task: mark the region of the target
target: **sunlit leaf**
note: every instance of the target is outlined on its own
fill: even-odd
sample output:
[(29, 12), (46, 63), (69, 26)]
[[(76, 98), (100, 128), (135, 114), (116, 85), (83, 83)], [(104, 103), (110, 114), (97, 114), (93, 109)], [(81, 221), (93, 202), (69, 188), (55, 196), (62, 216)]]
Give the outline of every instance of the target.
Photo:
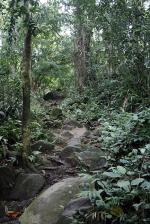
[(124, 174), (126, 174), (126, 169), (122, 166), (117, 166), (117, 171), (118, 169), (119, 173)]

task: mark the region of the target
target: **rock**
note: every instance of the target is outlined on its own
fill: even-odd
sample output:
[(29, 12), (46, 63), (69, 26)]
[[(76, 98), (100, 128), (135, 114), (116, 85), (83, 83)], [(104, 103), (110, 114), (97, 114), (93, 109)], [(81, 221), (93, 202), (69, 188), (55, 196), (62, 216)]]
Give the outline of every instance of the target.
[(15, 186), (11, 193), (10, 198), (13, 200), (26, 200), (31, 198), (35, 196), (42, 188), (44, 186), (45, 180), (40, 174), (20, 174), (17, 178)]
[(43, 151), (41, 152), (48, 151), (52, 151), (54, 148), (54, 144), (48, 142), (44, 140), (40, 140), (36, 142), (31, 145), (31, 150), (34, 151)]
[(63, 114), (61, 109), (57, 107), (56, 107), (52, 109), (51, 113), (54, 118), (58, 118), (62, 117)]
[(0, 121), (4, 121), (6, 117), (6, 114), (2, 111), (0, 111)]
[(64, 137), (68, 139), (72, 138), (73, 136), (73, 134), (71, 132), (67, 131), (63, 131), (62, 133), (62, 137)]
[(43, 99), (46, 101), (53, 100), (57, 100), (55, 101), (60, 100), (64, 99), (64, 97), (60, 92), (56, 91), (52, 90), (54, 91), (51, 91), (47, 93), (43, 96)]
[(66, 144), (66, 139), (65, 139), (60, 136), (58, 136), (55, 141), (56, 146), (57, 145), (62, 145), (60, 146), (65, 147), (67, 143)]
[(72, 138), (68, 141), (68, 146), (73, 147), (79, 147), (81, 144), (81, 139), (77, 137), (78, 138), (74, 137)]
[(55, 121), (47, 121), (45, 122), (45, 126), (48, 128), (60, 128), (61, 130), (62, 126), (62, 122), (58, 120), (53, 120)]
[(90, 138), (91, 132), (88, 130), (87, 129), (83, 135), (83, 137)]
[(57, 223), (58, 224), (68, 224), (72, 223), (73, 220), (75, 215), (79, 212), (82, 212), (83, 213), (90, 209), (92, 206), (90, 200), (90, 199), (82, 197), (80, 198), (72, 199), (65, 208), (64, 211), (61, 216)]
[(20, 218), (20, 220), (21, 224), (56, 224), (60, 217), (62, 213), (64, 208), (72, 198), (74, 198), (76, 194), (80, 192), (80, 185), (83, 181), (81, 178), (77, 177), (75, 178), (68, 178), (62, 181), (55, 184), (42, 193), (42, 194), (35, 199), (25, 211), (23, 215)]
[(81, 128), (84, 126), (82, 124), (75, 120), (66, 120), (64, 123), (64, 125), (67, 125), (72, 127), (72, 128), (76, 127)]
[(76, 152), (81, 152), (81, 148), (76, 146), (67, 146), (62, 150), (64, 151), (61, 151), (59, 155), (62, 160), (64, 160), (73, 167), (75, 167), (79, 165), (80, 163), (80, 161), (76, 155)]
[(72, 154), (74, 156), (76, 152), (81, 152), (81, 148), (76, 146), (67, 146), (63, 149), (64, 150), (60, 152), (60, 155), (61, 159), (66, 159), (66, 158), (71, 156)]
[(98, 170), (106, 166), (107, 164), (107, 160), (105, 156), (104, 157), (104, 153), (99, 150), (94, 150), (94, 148), (92, 152), (92, 150), (87, 150), (76, 154), (76, 155), (82, 164), (89, 168), (91, 171), (96, 170)]
[(67, 125), (67, 124), (63, 126), (63, 129), (66, 130), (72, 130), (74, 128), (70, 125)]
[(9, 194), (15, 183), (16, 175), (15, 171), (12, 169), (8, 167), (0, 167), (0, 200), (5, 200), (9, 199)]

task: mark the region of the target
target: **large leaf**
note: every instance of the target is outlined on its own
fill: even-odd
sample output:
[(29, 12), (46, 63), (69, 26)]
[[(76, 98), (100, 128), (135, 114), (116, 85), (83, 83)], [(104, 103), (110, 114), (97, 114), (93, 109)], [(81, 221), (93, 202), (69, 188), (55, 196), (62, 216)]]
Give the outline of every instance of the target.
[(123, 166), (117, 166), (117, 169), (120, 174), (126, 174), (127, 171), (126, 170)]
[(143, 178), (137, 178), (133, 180), (132, 179), (131, 184), (132, 186), (136, 186), (142, 183), (144, 180)]
[(109, 177), (113, 178), (117, 178), (121, 177), (121, 175), (117, 173), (111, 172), (104, 172), (103, 175)]
[(118, 185), (121, 189), (122, 188), (126, 190), (129, 190), (130, 186), (130, 181), (123, 180), (119, 180), (117, 183), (117, 187)]

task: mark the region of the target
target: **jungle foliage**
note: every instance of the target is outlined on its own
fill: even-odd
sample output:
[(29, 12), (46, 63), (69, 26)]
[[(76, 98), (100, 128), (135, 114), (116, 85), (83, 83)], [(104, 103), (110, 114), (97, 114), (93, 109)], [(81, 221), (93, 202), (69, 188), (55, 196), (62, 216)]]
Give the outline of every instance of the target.
[[(100, 125), (98, 141), (108, 156), (108, 167), (94, 174), (91, 181), (96, 184), (94, 190), (87, 189), (81, 193), (90, 197), (93, 204), (93, 210), (89, 213), (84, 215), (80, 214), (76, 223), (100, 223), (149, 223), (150, 197), (150, 107), (150, 6), (148, 1), (134, 0), (100, 0), (49, 0), (46, 4), (36, 0), (3, 0), (0, 4), (0, 129), (0, 154), (1, 162), (6, 155), (7, 150), (21, 152), (23, 148), (26, 155), (29, 159), (33, 158), (30, 150), (25, 151), (29, 146), (25, 147), (22, 138), (23, 121), (22, 114), (28, 108), (28, 116), (26, 120), (29, 131), (28, 144), (40, 139), (49, 139), (51, 135), (41, 122), (48, 112), (43, 106), (43, 95), (52, 90), (61, 92), (65, 97), (60, 106), (64, 117), (76, 119), (85, 124), (96, 122)], [(30, 43), (31, 50), (28, 58), (24, 61), (23, 53), (28, 42), (25, 38), (29, 32), (31, 36)], [(30, 103), (24, 104), (22, 87), (25, 83), (28, 90), (27, 101), (31, 96), (31, 110)], [(27, 83), (22, 75), (25, 70), (24, 78), (30, 75)], [(12, 162), (17, 158), (13, 157)]]

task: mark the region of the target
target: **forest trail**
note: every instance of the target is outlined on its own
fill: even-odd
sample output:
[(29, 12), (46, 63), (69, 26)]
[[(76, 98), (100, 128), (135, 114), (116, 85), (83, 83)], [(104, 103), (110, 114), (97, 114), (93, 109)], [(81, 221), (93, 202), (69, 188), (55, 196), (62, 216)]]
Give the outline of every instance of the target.
[[(93, 148), (92, 144), (94, 144), (93, 140), (96, 139), (96, 134), (92, 131), (87, 130), (85, 126), (74, 120), (65, 120), (61, 129), (53, 130), (56, 137), (55, 144), (55, 148), (53, 156), (53, 168), (49, 163), (49, 167), (43, 168), (48, 181), (50, 183), (49, 177), (55, 177), (52, 182), (55, 183), (42, 192), (30, 205), (25, 211), (25, 213), (20, 217), (21, 224), (28, 224), (30, 221), (30, 224), (58, 224), (60, 221), (65, 224), (70, 223), (72, 216), (68, 218), (68, 214), (74, 213), (74, 210), (79, 209), (85, 202), (83, 198), (73, 206), (69, 207), (69, 211), (67, 211), (67, 215), (62, 216), (64, 208), (68, 205), (68, 203), (77, 197), (81, 190), (80, 186), (86, 184), (86, 180), (77, 176), (83, 168), (89, 173), (106, 165), (106, 160), (102, 153), (98, 152), (99, 149)], [(48, 154), (44, 157), (50, 158)], [(56, 162), (54, 166), (54, 161)]]
[[(55, 224), (57, 219), (58, 221), (64, 208), (70, 200), (74, 198), (81, 190), (79, 186), (83, 181), (77, 176), (83, 169), (85, 174), (87, 173), (91, 175), (93, 171), (97, 170), (106, 165), (106, 159), (104, 153), (99, 150), (100, 146), (97, 142), (97, 132), (98, 124), (93, 127), (92, 130), (86, 128), (84, 124), (75, 120), (61, 118), (60, 120), (57, 118), (54, 123), (61, 121), (61, 126), (52, 129), (54, 137), (54, 146), (52, 149), (48, 142), (41, 140), (34, 143), (34, 147), (32, 146), (35, 151), (40, 151), (38, 158), (39, 164), (37, 167), (37, 174), (18, 174), (24, 176), (18, 177), (19, 181), (19, 186), (17, 183), (17, 179), (15, 186), (11, 195), (13, 195), (10, 201), (5, 201), (5, 206), (7, 206), (8, 210), (24, 214), (21, 217), (21, 224), (29, 224), (29, 219), (31, 224), (49, 224), (50, 216), (45, 214), (49, 214), (53, 217), (52, 213), (55, 214), (53, 219), (50, 223)], [(0, 223), (10, 224), (11, 223), (15, 224), (19, 223), (18, 218), (10, 217), (5, 217), (0, 219)], [(30, 179), (29, 183), (22, 188), (25, 181), (24, 179)], [(43, 195), (47, 192), (48, 201), (43, 200)], [(53, 110), (60, 107), (56, 105), (51, 108)], [(30, 189), (31, 192), (26, 192), (26, 188)], [(54, 210), (52, 210), (53, 206), (55, 203)], [(33, 215), (38, 213), (38, 216)], [(68, 185), (70, 189), (67, 190)], [(52, 196), (54, 192), (55, 197)], [(34, 199), (35, 195), (37, 199)], [(56, 195), (58, 196), (56, 200)]]

